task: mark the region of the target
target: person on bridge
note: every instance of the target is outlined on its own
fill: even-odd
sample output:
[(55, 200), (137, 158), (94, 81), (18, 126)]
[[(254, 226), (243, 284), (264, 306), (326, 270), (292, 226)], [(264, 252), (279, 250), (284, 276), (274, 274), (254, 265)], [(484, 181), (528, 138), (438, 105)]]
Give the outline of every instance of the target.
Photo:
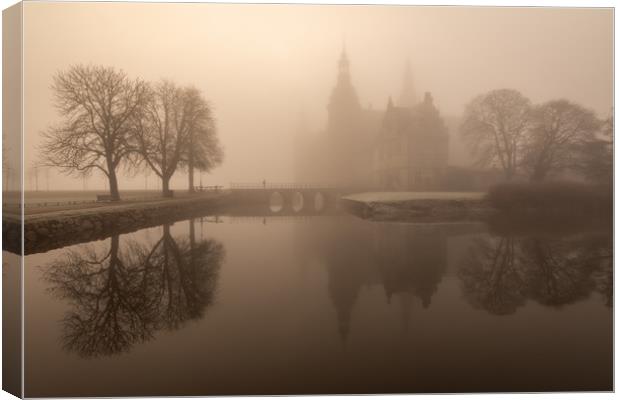
[(263, 188), (266, 189), (266, 180), (264, 179), (262, 183), (263, 183)]

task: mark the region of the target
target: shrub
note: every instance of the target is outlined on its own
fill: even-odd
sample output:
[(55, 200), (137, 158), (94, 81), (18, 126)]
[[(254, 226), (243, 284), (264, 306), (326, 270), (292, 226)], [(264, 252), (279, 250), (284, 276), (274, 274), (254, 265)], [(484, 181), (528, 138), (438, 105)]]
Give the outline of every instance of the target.
[(558, 182), (524, 183), (504, 183), (493, 186), (488, 190), (487, 199), (491, 205), (503, 212), (539, 212), (553, 214), (610, 214), (612, 210), (613, 196), (611, 187), (604, 185), (598, 185), (582, 183), (558, 181)]

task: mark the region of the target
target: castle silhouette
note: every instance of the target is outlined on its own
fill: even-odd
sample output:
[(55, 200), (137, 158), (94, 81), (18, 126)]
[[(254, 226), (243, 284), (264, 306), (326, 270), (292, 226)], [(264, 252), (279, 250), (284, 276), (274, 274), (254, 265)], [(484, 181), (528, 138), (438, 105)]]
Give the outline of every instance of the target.
[(326, 181), (332, 184), (347, 187), (359, 187), (389, 190), (426, 190), (439, 188), (448, 165), (448, 131), (430, 93), (426, 92), (422, 101), (418, 101), (414, 86), (410, 63), (406, 65), (402, 88), (398, 103), (394, 104), (390, 97), (384, 110), (362, 107), (351, 78), (350, 63), (347, 53), (344, 48), (339, 58), (336, 84), (332, 90), (327, 107), (328, 117), (326, 129), (312, 142), (303, 140), (299, 143), (297, 177), (299, 181)]

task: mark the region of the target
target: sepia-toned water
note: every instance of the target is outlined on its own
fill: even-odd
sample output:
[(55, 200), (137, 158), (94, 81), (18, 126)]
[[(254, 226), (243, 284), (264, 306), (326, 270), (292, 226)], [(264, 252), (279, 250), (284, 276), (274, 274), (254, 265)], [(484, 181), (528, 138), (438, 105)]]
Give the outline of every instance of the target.
[(612, 390), (612, 272), (610, 229), (585, 233), (525, 234), (495, 233), (482, 223), (424, 224), (369, 222), (347, 215), (304, 217), (205, 216), (25, 257), (25, 395), (29, 397), (60, 396), (272, 394)]

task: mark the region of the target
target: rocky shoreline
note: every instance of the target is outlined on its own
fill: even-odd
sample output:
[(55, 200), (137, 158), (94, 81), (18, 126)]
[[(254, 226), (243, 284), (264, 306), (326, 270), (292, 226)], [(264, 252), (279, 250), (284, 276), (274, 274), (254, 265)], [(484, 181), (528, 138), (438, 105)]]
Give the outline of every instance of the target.
[[(127, 233), (169, 222), (173, 222), (186, 218), (203, 215), (207, 212), (219, 210), (224, 204), (228, 195), (222, 194), (213, 196), (182, 199), (166, 200), (143, 204), (121, 205), (86, 210), (57, 212), (38, 215), (26, 216), (24, 223), (24, 254), (30, 254), (43, 252), (56, 248), (88, 241), (104, 239), (112, 235)], [(17, 254), (21, 253), (20, 234), (20, 221), (18, 216), (4, 215), (3, 220), (3, 249)]]
[(347, 198), (342, 198), (341, 202), (342, 206), (353, 214), (363, 219), (379, 221), (426, 222), (478, 221), (484, 221), (498, 214), (498, 210), (494, 208), (483, 198), (441, 199), (418, 199), (387, 201), (366, 201)]

